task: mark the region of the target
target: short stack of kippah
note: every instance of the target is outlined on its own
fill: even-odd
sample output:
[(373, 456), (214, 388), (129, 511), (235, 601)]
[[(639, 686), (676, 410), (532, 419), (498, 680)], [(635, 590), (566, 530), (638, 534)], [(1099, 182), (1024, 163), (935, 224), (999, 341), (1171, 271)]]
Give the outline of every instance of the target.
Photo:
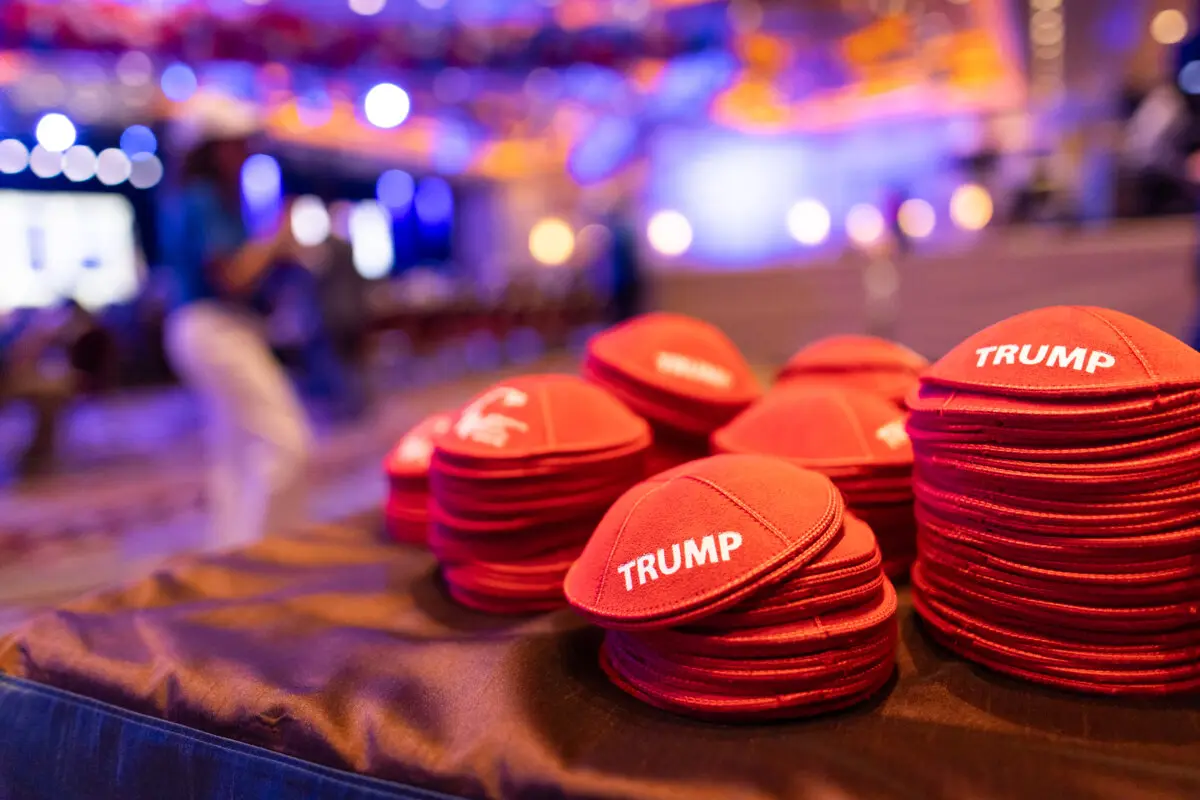
[(901, 406), (906, 396), (917, 385), (919, 376), (929, 363), (923, 356), (900, 344), (877, 337), (861, 335), (839, 335), (818, 340), (801, 349), (784, 366), (777, 377), (776, 386), (798, 383), (824, 383), (857, 389), (880, 395)]
[(648, 460), (650, 472), (663, 470), (708, 455), (708, 436), (735, 416), (763, 394), (760, 386), (744, 357), (722, 332), (708, 323), (679, 314), (649, 313), (601, 332), (590, 340), (582, 372), (585, 378), (609, 390), (653, 426), (654, 444)]
[(385, 520), (388, 533), (396, 541), (413, 544), (426, 544), (429, 519), (428, 510), (429, 492), (428, 477), (430, 460), (433, 450), (433, 438), (448, 431), (452, 422), (452, 414), (439, 413), (427, 417), (404, 435), (384, 459), (384, 468), (388, 481), (388, 496), (385, 507)]
[(825, 477), (776, 458), (753, 455), (721, 455), (685, 464), (637, 485), (614, 503), (566, 579), (566, 594), (574, 609), (607, 630), (600, 663), (617, 686), (647, 703), (682, 714), (709, 718), (746, 720), (819, 714), (859, 703), (882, 689), (894, 670), (897, 631), (895, 590), (882, 573), (880, 552), (867, 525), (846, 513), (838, 489)]
[(920, 389), (910, 396), (909, 432), (914, 444), (919, 556), (913, 569), (914, 601), (931, 634), (961, 655), (1010, 674), (1069, 689), (1114, 694), (1165, 694), (1200, 688), (1200, 458), (1200, 355), (1173, 337), (1127, 314), (1094, 307), (1051, 307), (1014, 316), (972, 336), (925, 372)]
[(645, 477), (645, 455), (651, 440), (649, 426), (607, 392), (576, 377), (564, 375), (540, 375), (515, 378), (487, 389), (464, 407), (448, 431), (437, 438), (430, 466), (430, 544), (453, 598), (478, 610), (500, 613), (523, 613), (563, 606), (562, 581), (602, 515), (623, 492)]
[(756, 453), (780, 457), (829, 477), (840, 490), (850, 511), (871, 527), (883, 553), (885, 573), (893, 579), (905, 575), (915, 556), (915, 525), (912, 489), (913, 449), (905, 431), (904, 414), (893, 403), (877, 395), (834, 385), (799, 382), (776, 388), (712, 436), (714, 453)]

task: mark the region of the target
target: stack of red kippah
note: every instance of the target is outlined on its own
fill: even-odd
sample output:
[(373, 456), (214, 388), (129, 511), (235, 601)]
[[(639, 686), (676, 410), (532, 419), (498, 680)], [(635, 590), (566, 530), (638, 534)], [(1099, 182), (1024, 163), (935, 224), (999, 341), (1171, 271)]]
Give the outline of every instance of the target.
[(430, 547), (438, 558), (451, 594), (464, 605), (499, 613), (524, 613), (563, 605), (562, 581), (600, 518), (616, 498), (645, 476), (645, 454), (651, 439), (648, 425), (605, 391), (571, 375), (540, 375), (515, 378), (486, 390), (463, 409), (448, 432), (436, 439), (430, 469), (431, 506)]
[(774, 390), (712, 436), (714, 453), (760, 453), (784, 458), (801, 467), (819, 472), (830, 478), (841, 492), (850, 511), (869, 525), (879, 542), (883, 554), (885, 574), (893, 578), (906, 574), (916, 553), (912, 487), (913, 449), (905, 431), (903, 412), (881, 396), (830, 385), (799, 383)]
[(901, 406), (905, 397), (917, 385), (919, 375), (929, 364), (925, 358), (903, 345), (873, 336), (855, 335), (838, 335), (819, 340), (801, 349), (784, 365), (777, 378), (777, 385), (801, 381), (812, 383), (832, 383), (871, 392), (882, 396)]
[(566, 578), (566, 595), (574, 608), (607, 630), (601, 658), (603, 668), (619, 687), (653, 706), (702, 717), (747, 719), (812, 715), (852, 705), (879, 691), (893, 673), (897, 635), (895, 590), (882, 573), (879, 549), (867, 525), (844, 512), (843, 499), (828, 478), (769, 456), (721, 455), (679, 466), (634, 487), (614, 504)]
[(652, 313), (627, 321), (591, 338), (582, 372), (587, 379), (609, 390), (654, 426), (654, 444), (648, 461), (651, 473), (708, 455), (708, 436), (761, 396), (761, 387), (741, 353), (720, 330), (702, 321), (676, 314)]
[(918, 560), (913, 569), (916, 606), (932, 635), (962, 655), (1011, 674), (1070, 689), (1118, 694), (1161, 694), (1200, 688), (1200, 457), (1200, 355), (1168, 334), (1125, 314), (1091, 307), (1053, 307), (1018, 315), (974, 335), (931, 368), (910, 401), (909, 431), (916, 456), (914, 483), (919, 524)]
[(388, 479), (389, 491), (385, 509), (386, 527), (392, 538), (398, 541), (415, 544), (423, 544), (427, 541), (429, 486), (428, 478), (430, 461), (433, 450), (433, 438), (449, 431), (453, 418), (451, 414), (439, 413), (430, 416), (411, 429), (392, 450), (384, 460), (384, 468)]

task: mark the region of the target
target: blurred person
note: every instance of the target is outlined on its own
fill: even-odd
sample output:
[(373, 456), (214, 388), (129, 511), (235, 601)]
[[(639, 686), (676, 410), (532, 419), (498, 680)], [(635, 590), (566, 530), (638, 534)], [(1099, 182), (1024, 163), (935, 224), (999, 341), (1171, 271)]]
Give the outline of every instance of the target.
[(331, 405), (330, 409), (335, 419), (355, 419), (366, 410), (367, 400), (363, 380), (363, 345), (368, 314), (365, 280), (355, 267), (353, 249), (349, 239), (349, 206), (343, 202), (331, 205), (332, 233), (323, 243), (300, 251), (299, 260), (311, 273), (310, 290), (313, 302), (309, 315), (312, 326), (304, 346), (304, 359), (314, 391)]
[(617, 202), (609, 214), (606, 222), (610, 235), (609, 257), (611, 304), (610, 324), (614, 324), (630, 319), (644, 311), (644, 289), (643, 272), (638, 253), (638, 232), (637, 220), (632, 201), (626, 197)]
[(209, 453), (210, 548), (221, 549), (252, 544), (270, 531), (284, 530), (303, 521), (304, 479), (312, 437), (302, 404), (267, 342), (264, 321), (252, 311), (251, 295), (277, 263), (288, 258), (295, 247), (286, 207), (272, 232), (250, 237), (241, 212), (240, 176), (257, 123), (252, 112), (216, 101), (196, 103), (178, 138), (193, 141), (176, 186), (161, 199), (162, 254), (176, 281), (175, 306), (165, 321), (165, 347), (171, 365), (184, 384), (199, 397), (204, 412)]
[(904, 258), (911, 252), (911, 240), (901, 224), (901, 210), (904, 204), (910, 198), (908, 193), (903, 187), (894, 187), (886, 193), (884, 203), (884, 214), (891, 240), (891, 244), (896, 258)]

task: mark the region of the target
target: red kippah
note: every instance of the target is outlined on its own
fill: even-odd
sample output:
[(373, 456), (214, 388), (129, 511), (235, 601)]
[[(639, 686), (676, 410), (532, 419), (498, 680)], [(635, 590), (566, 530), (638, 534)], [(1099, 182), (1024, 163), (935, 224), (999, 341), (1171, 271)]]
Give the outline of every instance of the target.
[(930, 365), (926, 358), (905, 346), (882, 338), (863, 335), (838, 335), (821, 339), (806, 346), (792, 356), (781, 371), (780, 377), (810, 372), (831, 372), (865, 370), (889, 370), (909, 372), (915, 375)]
[(427, 417), (407, 432), (385, 458), (384, 466), (387, 474), (393, 478), (403, 478), (427, 475), (431, 456), (433, 452), (433, 439), (449, 430), (454, 416), (443, 412)]
[(648, 424), (605, 391), (577, 377), (568, 375), (532, 375), (514, 378), (494, 386), (479, 395), (461, 410), (451, 429), (436, 440), (438, 450), (454, 458), (519, 459), (536, 456), (612, 449), (649, 436)]
[(714, 450), (721, 452), (769, 454), (793, 460), (802, 466), (816, 469), (843, 464), (862, 466), (912, 463), (912, 449), (904, 428), (904, 415), (891, 403), (875, 395), (832, 387), (799, 385), (781, 387), (753, 405), (727, 425), (713, 434)]
[(1147, 323), (1120, 312), (1087, 306), (1054, 306), (1020, 314), (991, 326), (968, 338), (931, 367), (923, 377), (925, 382), (997, 394), (1069, 396), (1111, 395), (1175, 387), (1200, 387), (1200, 354), (1177, 339)]
[(761, 388), (749, 366), (734, 344), (716, 326), (679, 314), (651, 313), (639, 317), (600, 333), (588, 343), (588, 356), (602, 365), (654, 390), (720, 405), (743, 406), (760, 396)]
[(665, 621), (701, 606), (711, 611), (735, 601), (743, 588), (787, 565), (794, 570), (816, 556), (840, 528), (844, 504), (835, 487), (823, 476), (766, 456), (725, 455), (692, 462), (636, 486), (619, 499), (605, 516), (566, 579), (565, 589), (570, 603), (593, 618), (627, 624)]

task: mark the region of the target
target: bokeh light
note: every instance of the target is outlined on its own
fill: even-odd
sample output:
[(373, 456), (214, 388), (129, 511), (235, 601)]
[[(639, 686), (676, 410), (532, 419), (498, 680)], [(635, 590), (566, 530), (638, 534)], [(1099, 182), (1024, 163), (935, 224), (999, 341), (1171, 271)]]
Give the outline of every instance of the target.
[(983, 229), (991, 220), (994, 211), (992, 198), (984, 187), (974, 184), (966, 184), (957, 188), (952, 195), (950, 205), (950, 215), (953, 222), (960, 228), (970, 231), (977, 231)]
[(922, 239), (931, 235), (936, 225), (936, 213), (932, 205), (925, 200), (912, 198), (903, 202), (897, 212), (897, 222), (902, 232), (913, 239)]
[(575, 250), (575, 236), (570, 226), (563, 220), (556, 218), (547, 218), (540, 221), (534, 225), (529, 234), (529, 249), (533, 259), (546, 266), (558, 266), (567, 262)]
[(298, 244), (305, 247), (312, 247), (322, 244), (329, 236), (332, 226), (330, 214), (323, 201), (316, 196), (306, 195), (296, 199), (292, 206), (290, 222), (293, 236)]
[(153, 76), (153, 64), (150, 58), (146, 53), (139, 51), (130, 51), (121, 55), (117, 60), (114, 68), (117, 78), (123, 85), (131, 87), (141, 87), (149, 84)]
[(73, 182), (81, 182), (89, 180), (95, 177), (97, 166), (97, 156), (91, 148), (84, 145), (75, 145), (67, 150), (63, 157), (63, 174)]
[(800, 244), (811, 246), (819, 245), (827, 239), (831, 228), (831, 218), (827, 209), (818, 201), (811, 199), (806, 199), (798, 202), (789, 209), (786, 220), (789, 233)]
[(119, 185), (130, 178), (132, 170), (132, 163), (128, 155), (120, 149), (114, 148), (109, 148), (100, 153), (97, 160), (96, 176), (101, 183), (107, 186)]
[(1179, 86), (1186, 94), (1200, 94), (1200, 61), (1190, 61), (1181, 68), (1178, 79)]
[(1159, 12), (1152, 20), (1150, 28), (1151, 36), (1157, 43), (1165, 45), (1173, 45), (1178, 43), (1186, 37), (1188, 32), (1188, 22), (1183, 13), (1176, 9), (1168, 9)]
[(857, 204), (849, 210), (846, 220), (846, 230), (850, 240), (861, 246), (871, 245), (878, 242), (883, 236), (885, 232), (885, 222), (880, 210), (869, 204)]
[(386, 277), (394, 265), (395, 258), (390, 213), (381, 204), (369, 201), (364, 201), (355, 205), (350, 213), (349, 224), (349, 233), (355, 269), (365, 279), (372, 280)]
[(282, 175), (279, 163), (270, 155), (260, 153), (251, 155), (243, 164), (241, 172), (242, 191), (248, 205), (258, 208), (272, 204), (280, 198), (282, 191)]
[(382, 83), (373, 87), (364, 97), (364, 112), (368, 122), (381, 129), (389, 129), (397, 127), (406, 120), (411, 109), (411, 103), (408, 93), (398, 86), (390, 83)]
[(386, 5), (387, 0), (349, 0), (348, 4), (351, 11), (362, 16), (372, 16), (381, 12)]
[(454, 208), (454, 201), (453, 192), (448, 182), (438, 177), (429, 177), (420, 181), (416, 190), (413, 203), (417, 215), (421, 222), (430, 225), (445, 223), (451, 220)]
[(6, 139), (0, 142), (0, 173), (7, 174), (15, 174), (21, 172), (29, 166), (29, 150), (21, 141), (14, 139)]
[(120, 149), (130, 156), (136, 155), (140, 153), (156, 153), (158, 144), (156, 136), (148, 126), (138, 124), (130, 126), (122, 133), (120, 140)]
[(35, 131), (37, 141), (46, 151), (62, 153), (75, 144), (77, 133), (74, 124), (64, 115), (60, 113), (50, 113), (42, 117), (37, 124)]
[(383, 206), (399, 214), (406, 213), (413, 200), (415, 188), (415, 181), (409, 173), (398, 169), (384, 171), (379, 177), (376, 184), (376, 197)]
[(30, 155), (29, 165), (32, 172), (39, 178), (52, 178), (61, 174), (63, 165), (63, 156), (61, 152), (48, 150), (39, 144), (33, 150)]
[(161, 180), (164, 172), (162, 163), (156, 155), (142, 152), (131, 159), (131, 174), (128, 182), (137, 189), (147, 189), (156, 186)]
[(678, 211), (670, 210), (656, 212), (650, 219), (647, 226), (647, 240), (654, 250), (665, 256), (678, 256), (686, 252), (691, 245), (693, 237), (692, 228), (686, 217)]
[(177, 62), (170, 65), (163, 71), (160, 81), (162, 92), (168, 99), (177, 102), (184, 102), (197, 91), (198, 83), (195, 73), (188, 65)]

